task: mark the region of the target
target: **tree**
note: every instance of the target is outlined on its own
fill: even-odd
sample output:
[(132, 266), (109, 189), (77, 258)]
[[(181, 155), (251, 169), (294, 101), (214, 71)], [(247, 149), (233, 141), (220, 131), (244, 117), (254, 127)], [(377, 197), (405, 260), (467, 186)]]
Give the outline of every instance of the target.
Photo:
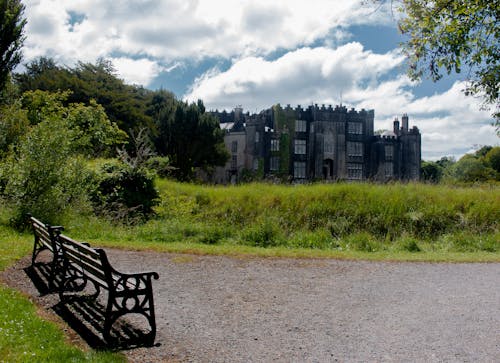
[(490, 180), (495, 180), (496, 176), (496, 172), (491, 168), (485, 165), (481, 160), (477, 158), (473, 155), (466, 154), (457, 162), (451, 166), (446, 170), (446, 176), (449, 180), (468, 183), (473, 182), (484, 182)]
[(218, 165), (223, 166), (229, 157), (224, 144), (224, 132), (220, 129), (219, 122), (213, 115), (205, 112), (205, 108), (201, 100), (196, 103), (189, 104), (185, 102), (174, 101), (172, 95), (160, 90), (153, 98), (150, 110), (154, 115), (159, 133), (155, 141), (158, 150), (169, 157), (175, 170), (173, 174), (181, 180), (188, 180), (193, 177), (195, 167), (208, 171), (213, 167)]
[(16, 152), (12, 152), (0, 167), (0, 184), (5, 185), (3, 193), (8, 199), (11, 205), (15, 207), (15, 221), (21, 224), (27, 213), (32, 213), (51, 223), (56, 223), (62, 212), (72, 205), (79, 204), (87, 194), (89, 175), (82, 160), (74, 156), (70, 143), (72, 132), (67, 128), (67, 124), (64, 120), (57, 118), (47, 118), (32, 128), (20, 141)]
[(487, 165), (496, 171), (500, 176), (500, 147), (498, 146), (490, 149), (484, 158), (485, 160), (486, 165)]
[(22, 136), (28, 132), (29, 128), (29, 123), (26, 110), (21, 107), (21, 102), (19, 101), (6, 105), (0, 105), (0, 159), (7, 155), (10, 146), (18, 143)]
[(433, 183), (438, 183), (441, 179), (443, 172), (444, 168), (437, 163), (438, 162), (427, 161), (423, 161), (421, 167), (421, 175), (423, 180), (426, 181)]
[[(398, 10), (403, 14), (399, 22), (400, 31), (408, 37), (402, 44), (402, 49), (408, 59), (408, 74), (412, 80), (419, 80), (426, 75), (437, 82), (444, 74), (467, 72), (467, 85), (465, 91), (465, 95), (478, 96), (484, 100), (484, 106), (494, 108), (493, 115), (497, 129), (500, 134), (500, 104), (499, 95), (500, 73), (500, 47), (499, 6), (498, 1), (486, 0), (400, 0)], [(389, 0), (372, 0), (372, 2), (381, 4)]]
[(110, 120), (115, 123), (124, 131), (130, 134), (134, 131), (138, 132), (141, 128), (147, 128), (155, 132), (155, 127), (150, 116), (146, 112), (153, 93), (141, 87), (128, 85), (118, 78), (112, 64), (108, 61), (101, 59), (94, 64), (79, 62), (74, 68), (60, 67), (52, 59), (41, 57), (26, 65), (26, 72), (13, 76), (21, 92), (40, 90), (54, 92), (71, 90), (64, 104), (77, 103), (89, 104), (93, 99), (104, 108)]
[(8, 80), (9, 75), (12, 70), (21, 60), (21, 52), (20, 50), (24, 41), (23, 30), (26, 23), (26, 19), (23, 19), (24, 6), (20, 0), (0, 0), (0, 90), (2, 90)]

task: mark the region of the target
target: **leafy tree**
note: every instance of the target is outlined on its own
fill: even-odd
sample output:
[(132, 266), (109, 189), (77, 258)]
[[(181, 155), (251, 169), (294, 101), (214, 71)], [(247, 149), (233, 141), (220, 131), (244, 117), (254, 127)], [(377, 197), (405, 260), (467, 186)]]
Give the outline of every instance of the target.
[(0, 106), (0, 160), (7, 154), (10, 146), (18, 143), (22, 136), (28, 132), (29, 128), (29, 122), (26, 110), (22, 108), (20, 100), (10, 104)]
[(81, 160), (73, 156), (70, 139), (72, 134), (64, 120), (56, 118), (47, 118), (32, 128), (21, 140), (16, 152), (11, 154), (1, 166), (1, 178), (5, 187), (3, 193), (15, 208), (17, 213), (15, 220), (21, 223), (26, 214), (30, 212), (51, 223), (56, 222), (57, 218), (69, 207), (79, 203), (87, 194), (88, 174), (84, 165)]
[(446, 176), (448, 180), (468, 183), (471, 182), (482, 182), (490, 180), (495, 180), (496, 176), (496, 172), (491, 168), (486, 166), (478, 159), (471, 155), (465, 154), (461, 159), (446, 170)]
[(436, 161), (436, 164), (443, 168), (444, 169), (446, 169), (450, 167), (456, 163), (456, 161), (454, 157), (450, 156), (451, 157), (445, 156), (440, 159), (441, 160)]
[(223, 141), (224, 133), (220, 128), (218, 120), (213, 116), (205, 112), (205, 108), (202, 102), (193, 103), (177, 102), (174, 109), (169, 96), (163, 93), (155, 100), (161, 103), (152, 108), (157, 110), (159, 135), (156, 144), (160, 144), (171, 161), (174, 168), (174, 175), (181, 180), (191, 179), (194, 175), (194, 168), (198, 167), (207, 170), (216, 165), (224, 165), (228, 158), (227, 152)]
[[(399, 25), (402, 33), (410, 37), (403, 45), (403, 49), (409, 60), (409, 74), (412, 79), (419, 79), (425, 74), (430, 76), (432, 80), (437, 81), (442, 77), (443, 70), (449, 74), (453, 72), (459, 73), (464, 69), (468, 72), (469, 81), (465, 94), (482, 96), (486, 103), (499, 106), (500, 62), (500, 50), (499, 5), (497, 1), (481, 0), (403, 0), (402, 5), (406, 16), (402, 18)], [(500, 113), (498, 109), (493, 112), (499, 126)]]
[[(419, 80), (424, 76), (429, 77), (434, 81), (441, 79), (444, 73), (448, 74), (466, 72), (468, 81), (465, 91), (465, 95), (478, 96), (483, 99), (485, 107), (493, 106), (493, 115), (497, 128), (497, 132), (500, 136), (500, 100), (499, 95), (500, 73), (500, 49), (499, 6), (498, 1), (484, 0), (399, 0), (397, 8), (402, 15), (399, 21), (399, 30), (408, 37), (402, 44), (402, 49), (408, 59), (408, 74), (412, 80)], [(381, 4), (390, 2), (387, 0), (366, 0), (369, 2)], [(391, 0), (389, 5), (393, 6), (396, 2)]]
[(25, 92), (22, 97), (21, 101), (27, 113), (27, 117), (31, 125), (35, 125), (47, 119), (60, 119), (66, 121), (66, 126), (71, 132), (71, 146), (76, 152), (89, 157), (96, 157), (109, 156), (113, 154), (116, 147), (125, 143), (127, 137), (126, 133), (119, 129), (116, 124), (111, 122), (108, 118), (102, 106), (98, 105), (95, 100), (90, 100), (88, 105), (77, 103), (72, 103), (67, 106), (64, 105), (72, 93), (68, 91), (55, 93), (37, 90)]
[(69, 105), (67, 118), (68, 126), (73, 132), (73, 142), (72, 147), (80, 153), (90, 157), (108, 157), (115, 154), (115, 148), (126, 143), (127, 135), (124, 131), (120, 130), (117, 125), (109, 120), (102, 106), (97, 104), (95, 100), (91, 99), (88, 106), (81, 103), (73, 104)]
[(488, 153), (486, 154), (484, 158), (486, 165), (487, 165), (493, 169), (498, 173), (500, 173), (500, 147), (497, 146), (490, 149)]
[(21, 92), (40, 90), (54, 92), (71, 90), (64, 104), (81, 103), (88, 105), (93, 99), (103, 107), (110, 120), (115, 123), (123, 130), (130, 134), (133, 130), (137, 131), (145, 127), (154, 131), (155, 126), (152, 122), (151, 116), (146, 113), (153, 92), (140, 87), (128, 85), (118, 78), (112, 64), (108, 61), (101, 59), (94, 64), (80, 62), (73, 68), (60, 67), (50, 58), (40, 58), (26, 65), (26, 72), (14, 75)]
[(8, 80), (8, 77), (13, 68), (21, 61), (21, 53), (20, 49), (24, 41), (23, 30), (26, 23), (26, 19), (23, 19), (24, 6), (20, 0), (0, 0), (0, 90), (2, 90)]
[(437, 163), (438, 162), (427, 161), (423, 161), (421, 167), (421, 175), (423, 180), (426, 181), (434, 183), (438, 183), (441, 179), (443, 172), (444, 168)]

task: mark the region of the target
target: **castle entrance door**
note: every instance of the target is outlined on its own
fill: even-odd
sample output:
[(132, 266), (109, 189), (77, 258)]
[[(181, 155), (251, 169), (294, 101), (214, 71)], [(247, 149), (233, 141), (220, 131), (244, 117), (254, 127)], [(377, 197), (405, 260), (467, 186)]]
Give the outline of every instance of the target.
[(323, 162), (323, 178), (326, 180), (332, 180), (333, 178), (333, 160), (331, 159), (325, 159)]

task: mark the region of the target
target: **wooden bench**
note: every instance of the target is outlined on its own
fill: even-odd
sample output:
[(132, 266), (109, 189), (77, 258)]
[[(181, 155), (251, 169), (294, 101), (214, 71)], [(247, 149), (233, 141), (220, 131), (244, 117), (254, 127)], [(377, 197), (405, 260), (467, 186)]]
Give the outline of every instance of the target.
[(148, 272), (128, 274), (119, 272), (111, 266), (105, 251), (99, 248), (92, 248), (88, 245), (74, 240), (60, 233), (60, 230), (55, 230), (55, 238), (61, 247), (63, 259), (63, 268), (62, 281), (59, 292), (61, 302), (66, 303), (73, 297), (79, 298), (85, 290), (95, 290), (93, 294), (85, 295), (93, 298), (97, 298), (102, 288), (108, 291), (105, 304), (104, 321), (102, 334), (106, 343), (111, 344), (116, 340), (111, 334), (113, 325), (119, 318), (127, 314), (139, 314), (145, 317), (151, 329), (133, 342), (139, 345), (153, 345), (156, 334), (156, 327), (152, 286), (152, 279), (159, 279), (157, 272)]
[(49, 250), (52, 254), (52, 258), (50, 262), (50, 270), (48, 278), (48, 283), (50, 289), (55, 288), (55, 281), (57, 276), (63, 265), (63, 258), (61, 249), (56, 238), (55, 238), (64, 228), (60, 226), (52, 226), (43, 223), (39, 220), (29, 215), (29, 219), (34, 235), (34, 246), (32, 256), (32, 266), (35, 265), (37, 257), (44, 250)]

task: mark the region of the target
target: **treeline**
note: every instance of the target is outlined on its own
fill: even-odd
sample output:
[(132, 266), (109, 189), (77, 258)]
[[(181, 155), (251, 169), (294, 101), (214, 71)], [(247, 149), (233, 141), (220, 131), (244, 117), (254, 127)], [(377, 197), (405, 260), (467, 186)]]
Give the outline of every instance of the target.
[[(218, 165), (224, 165), (228, 157), (223, 142), (224, 133), (220, 130), (218, 120), (206, 112), (202, 101), (190, 103), (179, 100), (170, 92), (163, 90), (152, 91), (139, 86), (125, 84), (123, 80), (119, 79), (111, 63), (105, 60), (98, 60), (95, 64), (78, 62), (74, 67), (59, 66), (54, 60), (42, 57), (26, 65), (24, 73), (14, 74), (10, 92), (5, 92), (2, 98), (3, 104), (12, 104), (13, 99), (23, 99), (24, 93), (32, 91), (43, 91), (53, 94), (65, 92), (65, 96), (62, 102), (65, 107), (74, 104), (90, 105), (94, 103), (101, 106), (110, 122), (131, 136), (145, 129), (152, 143), (155, 153), (169, 158), (173, 177), (181, 180), (193, 179), (195, 168), (201, 168), (207, 171)], [(134, 151), (129, 142), (128, 151)]]
[(496, 182), (500, 181), (500, 147), (484, 146), (471, 154), (466, 154), (457, 161), (451, 157), (443, 157), (439, 160), (435, 161), (422, 161), (421, 174), (423, 180), (427, 182), (436, 183), (444, 182), (447, 183), (467, 183)]
[(218, 120), (207, 112), (202, 102), (189, 103), (179, 100), (170, 92), (164, 90), (150, 91), (138, 86), (128, 85), (118, 78), (109, 62), (100, 59), (96, 64), (78, 63), (74, 68), (59, 66), (52, 59), (40, 58), (26, 65), (24, 73), (13, 74), (0, 90), (0, 202), (12, 209), (13, 221), (21, 224), (27, 212), (33, 213), (49, 222), (56, 222), (68, 208), (76, 208), (84, 212), (91, 211), (118, 221), (135, 222), (148, 217), (159, 202), (159, 197), (154, 185), (155, 175), (170, 176), (182, 181), (193, 179), (197, 168), (210, 172), (215, 166), (225, 164), (228, 157)]

